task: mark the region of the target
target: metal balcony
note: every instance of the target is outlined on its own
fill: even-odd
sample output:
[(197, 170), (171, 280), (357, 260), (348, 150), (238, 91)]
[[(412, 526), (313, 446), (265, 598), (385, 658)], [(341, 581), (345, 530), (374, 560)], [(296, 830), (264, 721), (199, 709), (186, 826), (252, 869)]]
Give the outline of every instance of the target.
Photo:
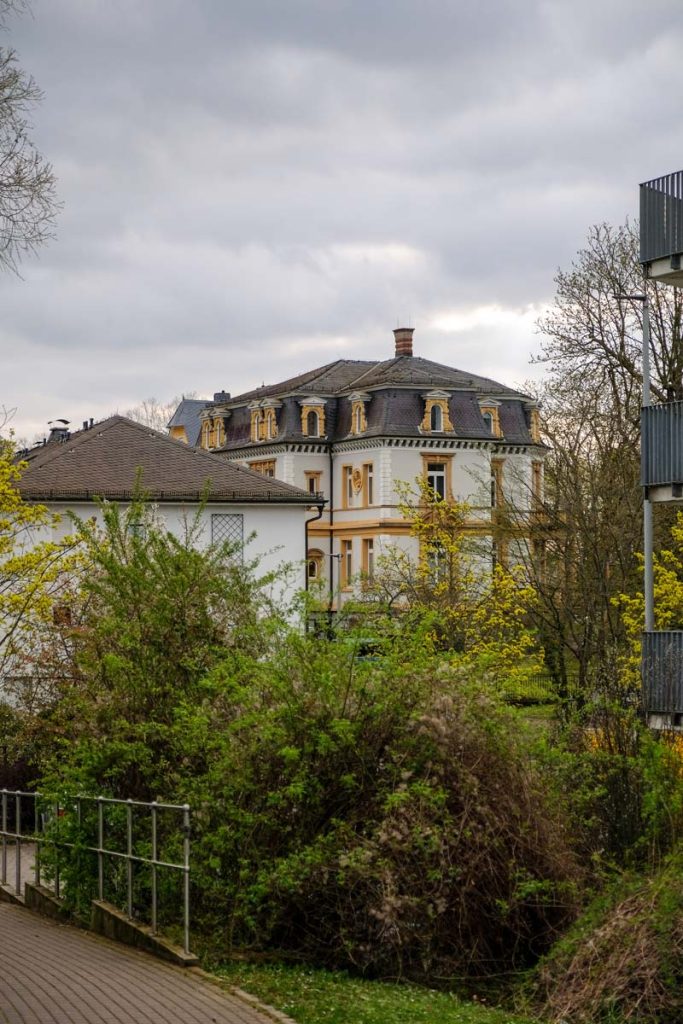
[(665, 283), (679, 285), (683, 283), (683, 171), (678, 171), (640, 184), (640, 261), (644, 266), (646, 277)]
[(641, 414), (641, 485), (648, 488), (648, 496), (652, 502), (683, 500), (683, 401), (677, 401), (643, 408)]
[(651, 724), (660, 727), (680, 727), (683, 723), (683, 630), (643, 633), (642, 670), (644, 707)]

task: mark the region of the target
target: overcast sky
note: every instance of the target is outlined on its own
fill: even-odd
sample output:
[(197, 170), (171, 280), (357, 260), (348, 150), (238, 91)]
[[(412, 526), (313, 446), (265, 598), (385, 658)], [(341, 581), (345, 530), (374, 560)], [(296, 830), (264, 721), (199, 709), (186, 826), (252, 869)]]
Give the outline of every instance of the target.
[(637, 182), (683, 167), (680, 72), (683, 55), (683, 4), (674, 0), (308, 0), (32, 0), (32, 16), (11, 17), (6, 36), (46, 95), (34, 118), (34, 139), (55, 167), (62, 206), (55, 241), (22, 265), (22, 277), (0, 275), (0, 404), (19, 407), (13, 424), (30, 440), (57, 416), (75, 422), (125, 409), (152, 395), (163, 401), (185, 392), (242, 391), (339, 358), (383, 358), (393, 355), (392, 328), (409, 321), (415, 328), (415, 353), (515, 385), (532, 376), (529, 357), (539, 347), (533, 321), (553, 298), (555, 270), (568, 265), (593, 223), (637, 216)]

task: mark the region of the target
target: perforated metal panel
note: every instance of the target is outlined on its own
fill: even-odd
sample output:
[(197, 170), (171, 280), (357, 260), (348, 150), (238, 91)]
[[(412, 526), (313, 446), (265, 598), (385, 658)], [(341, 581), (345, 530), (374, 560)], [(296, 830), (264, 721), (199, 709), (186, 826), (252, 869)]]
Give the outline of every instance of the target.
[(235, 544), (241, 546), (244, 538), (243, 521), (243, 515), (230, 513), (211, 513), (211, 539), (213, 544), (222, 544), (226, 543)]

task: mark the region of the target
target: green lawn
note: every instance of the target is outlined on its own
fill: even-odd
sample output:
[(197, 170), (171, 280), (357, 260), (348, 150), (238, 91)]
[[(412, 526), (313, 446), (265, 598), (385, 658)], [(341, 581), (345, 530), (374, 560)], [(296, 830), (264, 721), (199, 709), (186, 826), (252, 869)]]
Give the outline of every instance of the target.
[(342, 972), (332, 972), (304, 967), (232, 963), (213, 968), (212, 972), (290, 1016), (299, 1024), (436, 1024), (530, 1024), (530, 1020), (474, 1002), (464, 1002), (452, 995), (405, 984), (382, 983), (353, 978)]

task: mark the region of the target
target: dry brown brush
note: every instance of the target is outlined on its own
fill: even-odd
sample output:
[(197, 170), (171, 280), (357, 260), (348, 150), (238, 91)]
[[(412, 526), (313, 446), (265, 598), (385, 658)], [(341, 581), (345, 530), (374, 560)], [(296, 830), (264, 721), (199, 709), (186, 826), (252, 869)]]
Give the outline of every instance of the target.
[(678, 1024), (683, 1020), (683, 851), (679, 850), (654, 877), (622, 883), (592, 907), (537, 971), (534, 993), (535, 1008), (552, 1022), (574, 1024)]

